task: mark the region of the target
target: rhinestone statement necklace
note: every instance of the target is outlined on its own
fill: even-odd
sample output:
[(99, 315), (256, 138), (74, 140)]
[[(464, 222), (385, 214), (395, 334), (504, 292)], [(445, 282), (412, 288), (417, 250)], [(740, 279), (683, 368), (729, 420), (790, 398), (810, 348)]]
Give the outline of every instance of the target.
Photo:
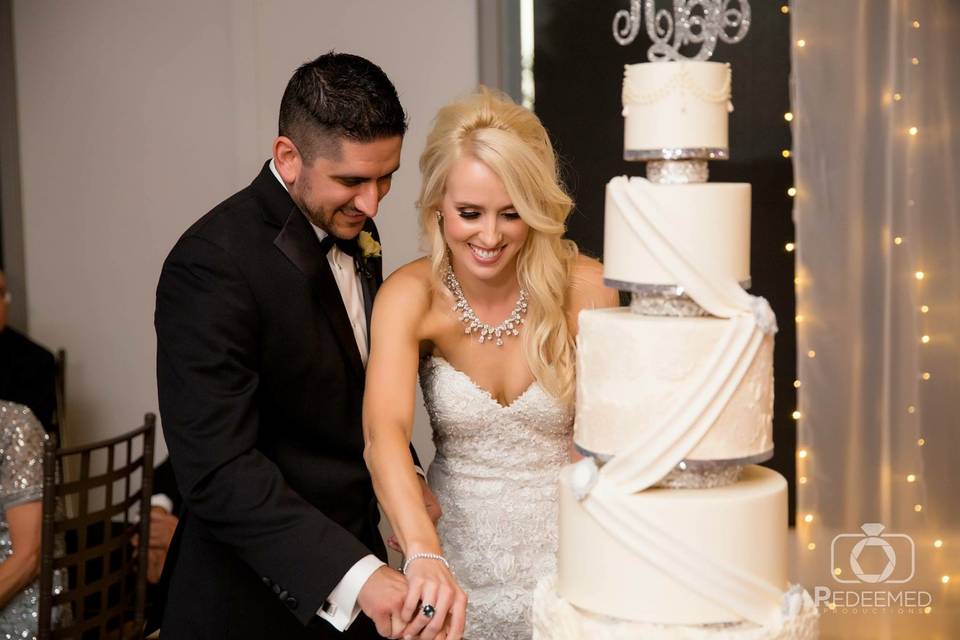
[(524, 322), (523, 317), (527, 310), (528, 305), (527, 301), (528, 295), (522, 287), (517, 302), (508, 318), (496, 326), (492, 326), (480, 320), (464, 296), (461, 286), (453, 271), (452, 267), (448, 264), (445, 278), (446, 284), (456, 299), (456, 303), (451, 309), (458, 314), (458, 319), (465, 325), (464, 334), (478, 334), (479, 343), (494, 341), (498, 347), (503, 345), (503, 336), (518, 336), (520, 327)]

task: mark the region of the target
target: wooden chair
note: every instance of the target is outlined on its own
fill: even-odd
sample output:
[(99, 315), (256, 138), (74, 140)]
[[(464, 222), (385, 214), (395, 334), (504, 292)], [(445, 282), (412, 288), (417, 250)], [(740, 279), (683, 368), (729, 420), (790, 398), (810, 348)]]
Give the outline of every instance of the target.
[[(69, 448), (58, 448), (55, 434), (45, 444), (39, 616), (38, 624), (40, 640), (66, 638), (106, 638), (125, 640), (143, 637), (150, 514), (156, 417), (148, 412), (143, 426), (123, 435), (93, 444)], [(79, 478), (66, 481), (59, 480), (57, 472), (64, 460), (72, 460), (66, 468), (79, 469)], [(59, 506), (70, 498), (77, 506), (77, 515), (64, 518)], [(65, 577), (62, 592), (54, 593), (54, 571)], [(53, 629), (52, 621), (54, 606), (67, 613)], [(55, 542), (60, 539), (67, 539), (66, 553), (55, 553)], [(136, 547), (131, 544), (135, 535), (139, 536)]]
[(58, 435), (59, 442), (66, 443), (65, 432), (66, 411), (65, 407), (66, 391), (65, 387), (66, 383), (65, 379), (66, 373), (66, 350), (60, 347), (55, 354), (55, 408), (53, 418), (53, 424), (54, 432)]

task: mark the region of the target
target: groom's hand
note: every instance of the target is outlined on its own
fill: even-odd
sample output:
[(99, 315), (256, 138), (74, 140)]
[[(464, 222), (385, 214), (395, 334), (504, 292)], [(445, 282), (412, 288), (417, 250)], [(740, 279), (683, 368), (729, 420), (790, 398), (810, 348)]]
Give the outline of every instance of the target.
[(382, 566), (370, 576), (358, 594), (357, 603), (361, 609), (375, 624), (378, 634), (387, 638), (399, 638), (404, 626), (401, 616), (407, 589), (407, 581), (401, 573), (387, 566)]

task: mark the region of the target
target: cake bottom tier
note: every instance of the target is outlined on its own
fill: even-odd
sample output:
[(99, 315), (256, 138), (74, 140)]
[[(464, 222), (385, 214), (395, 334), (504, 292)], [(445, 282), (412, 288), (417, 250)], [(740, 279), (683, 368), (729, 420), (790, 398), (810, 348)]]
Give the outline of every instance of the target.
[[(730, 572), (770, 586), (770, 591), (778, 594), (787, 590), (787, 483), (780, 474), (761, 466), (747, 465), (736, 484), (708, 489), (650, 489), (623, 498), (621, 508), (647, 521), (660, 532), (664, 546), (647, 549), (646, 556), (626, 546), (592, 516), (570, 490), (569, 480), (573, 467), (568, 465), (561, 475), (560, 521), (558, 561), (558, 590), (563, 599), (582, 610), (626, 620), (655, 624), (696, 625), (743, 622), (743, 618), (723, 604), (726, 589), (710, 584), (709, 577), (689, 568), (719, 562)], [(686, 561), (686, 569), (662, 561), (670, 552)]]
[(807, 591), (797, 592), (795, 604), (797, 609), (791, 617), (785, 616), (780, 627), (763, 627), (746, 622), (711, 625), (667, 625), (627, 621), (591, 613), (578, 609), (562, 598), (557, 591), (556, 577), (552, 576), (540, 581), (534, 594), (533, 611), (533, 640), (634, 640), (645, 639), (668, 640), (812, 640), (818, 637), (818, 610)]

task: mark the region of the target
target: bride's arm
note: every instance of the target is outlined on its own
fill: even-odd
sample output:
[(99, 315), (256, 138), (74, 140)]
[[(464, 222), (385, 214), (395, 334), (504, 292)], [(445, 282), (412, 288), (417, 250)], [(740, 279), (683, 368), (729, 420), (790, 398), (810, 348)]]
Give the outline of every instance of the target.
[[(413, 269), (406, 266), (386, 281), (376, 297), (371, 326), (371, 351), (368, 363), (363, 407), (364, 457), (370, 472), (377, 497), (407, 558), (420, 553), (443, 555), (437, 532), (427, 510), (409, 447), (412, 434), (414, 407), (422, 325), (430, 306), (430, 285)], [(417, 636), (424, 626), (437, 632), (450, 612), (449, 640), (457, 640), (462, 633), (465, 617), (466, 597), (446, 567), (437, 559), (420, 559), (412, 562), (407, 573), (409, 589), (403, 612), (405, 622), (412, 621), (403, 634)], [(415, 611), (421, 601), (434, 607), (435, 613), (432, 621)]]
[(419, 328), (429, 307), (429, 294), (413, 275), (400, 271), (384, 282), (375, 300), (371, 326), (371, 350), (367, 368), (363, 408), (364, 456), (372, 477), (375, 491), (405, 554), (420, 552), (440, 553), (441, 549), (436, 531), (424, 505), (421, 491), (409, 449), (412, 434), (420, 342)]

